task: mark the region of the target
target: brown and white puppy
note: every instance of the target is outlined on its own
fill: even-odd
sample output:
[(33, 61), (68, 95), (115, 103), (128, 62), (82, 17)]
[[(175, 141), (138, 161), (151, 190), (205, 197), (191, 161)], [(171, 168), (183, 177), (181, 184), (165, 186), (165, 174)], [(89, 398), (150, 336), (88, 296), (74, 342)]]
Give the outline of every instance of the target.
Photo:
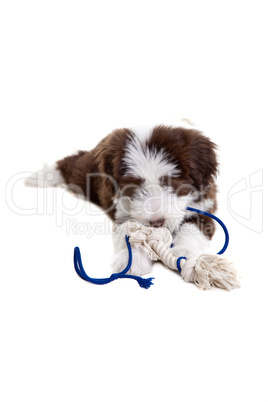
[[(166, 126), (162, 125), (145, 128), (127, 129), (117, 129), (107, 136), (92, 151), (80, 151), (57, 162), (54, 167), (45, 169), (44, 175), (34, 174), (26, 181), (27, 185), (40, 186), (67, 184), (70, 190), (79, 194), (82, 193), (90, 201), (101, 207), (115, 223), (114, 237), (115, 245), (115, 256), (113, 262), (113, 270), (118, 273), (126, 266), (128, 258), (124, 235), (120, 230), (121, 224), (126, 221), (138, 221), (145, 225), (166, 227), (172, 232), (174, 245), (172, 252), (178, 256), (186, 256), (187, 260), (182, 272), (194, 264), (197, 257), (206, 252), (214, 232), (214, 222), (208, 217), (198, 215), (185, 210), (189, 206), (214, 213), (216, 206), (216, 189), (215, 180), (218, 165), (215, 151), (216, 147), (214, 143), (186, 121), (182, 121), (178, 126)], [(139, 249), (133, 249), (132, 274), (141, 275), (149, 273), (152, 267), (152, 263), (146, 254)], [(40, 181), (40, 177), (44, 178), (45, 182)]]

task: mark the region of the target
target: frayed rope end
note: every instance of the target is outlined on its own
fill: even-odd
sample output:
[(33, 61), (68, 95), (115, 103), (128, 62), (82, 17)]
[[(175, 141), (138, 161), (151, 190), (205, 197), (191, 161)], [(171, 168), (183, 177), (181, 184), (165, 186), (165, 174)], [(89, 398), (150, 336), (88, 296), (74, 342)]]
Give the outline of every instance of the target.
[(205, 290), (215, 287), (221, 288), (227, 290), (238, 288), (241, 286), (238, 274), (232, 263), (226, 259), (218, 255), (213, 255), (203, 254), (198, 258), (193, 271), (193, 280), (196, 285), (202, 289)]
[(145, 279), (147, 278), (138, 277), (140, 278), (137, 278), (137, 282), (139, 283), (140, 287), (147, 289), (150, 288), (151, 285), (154, 285), (154, 283), (152, 282), (154, 278), (153, 277), (149, 278)]

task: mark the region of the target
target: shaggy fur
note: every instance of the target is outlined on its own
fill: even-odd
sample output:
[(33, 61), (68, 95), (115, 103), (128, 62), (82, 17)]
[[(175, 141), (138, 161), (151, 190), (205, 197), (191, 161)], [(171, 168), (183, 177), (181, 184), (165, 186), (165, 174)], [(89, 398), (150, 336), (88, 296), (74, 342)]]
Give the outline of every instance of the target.
[[(214, 143), (190, 124), (186, 123), (177, 127), (161, 125), (142, 130), (124, 128), (115, 130), (105, 138), (91, 151), (80, 151), (57, 162), (54, 171), (56, 179), (51, 181), (51, 185), (66, 183), (70, 190), (78, 194), (82, 194), (90, 201), (101, 207), (115, 223), (114, 237), (116, 253), (113, 264), (115, 271), (119, 271), (126, 265), (127, 257), (123, 235), (120, 231), (121, 224), (128, 220), (137, 221), (150, 226), (165, 226), (172, 232), (175, 246), (173, 250), (175, 254), (188, 256), (189, 260), (205, 251), (214, 233), (214, 222), (208, 217), (200, 216), (185, 210), (187, 205), (214, 213), (216, 208), (216, 188), (215, 179), (218, 167)], [(132, 272), (136, 274), (143, 274), (151, 271), (151, 263), (145, 255), (138, 250), (134, 250)], [(27, 182), (31, 185), (40, 185), (34, 175)]]

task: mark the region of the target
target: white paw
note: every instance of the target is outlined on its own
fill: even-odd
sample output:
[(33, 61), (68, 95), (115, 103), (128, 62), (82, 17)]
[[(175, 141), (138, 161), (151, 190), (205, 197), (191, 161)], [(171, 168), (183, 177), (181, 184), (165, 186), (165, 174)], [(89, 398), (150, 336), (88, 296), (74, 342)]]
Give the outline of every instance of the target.
[[(152, 262), (149, 258), (143, 251), (132, 248), (132, 264), (130, 270), (126, 273), (128, 274), (140, 276), (148, 274), (152, 271)], [(112, 266), (113, 272), (118, 273), (125, 269), (128, 263), (129, 258), (128, 249), (119, 251), (113, 258)]]

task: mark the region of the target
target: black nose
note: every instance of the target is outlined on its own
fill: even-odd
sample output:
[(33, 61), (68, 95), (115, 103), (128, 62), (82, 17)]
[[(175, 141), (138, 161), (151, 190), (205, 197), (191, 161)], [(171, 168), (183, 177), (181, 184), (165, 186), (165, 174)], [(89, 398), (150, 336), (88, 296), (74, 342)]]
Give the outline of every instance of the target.
[(150, 226), (157, 228), (163, 226), (164, 222), (164, 218), (162, 218), (158, 219), (149, 221)]

